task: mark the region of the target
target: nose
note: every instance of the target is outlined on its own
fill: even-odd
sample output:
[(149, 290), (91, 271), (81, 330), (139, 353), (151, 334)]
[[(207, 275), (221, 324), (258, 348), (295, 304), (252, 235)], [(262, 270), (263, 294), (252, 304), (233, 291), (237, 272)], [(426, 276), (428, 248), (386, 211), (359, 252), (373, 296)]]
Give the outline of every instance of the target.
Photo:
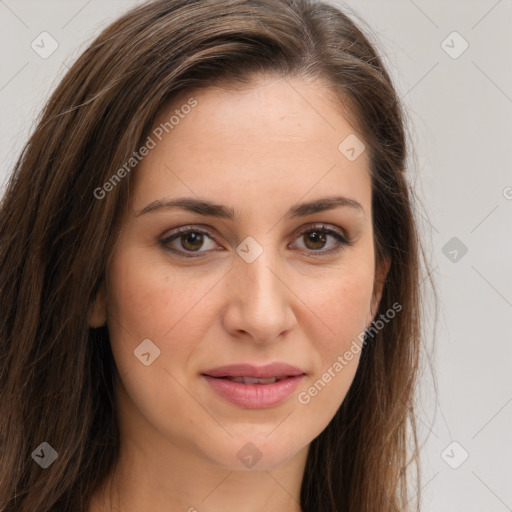
[(295, 296), (287, 284), (283, 268), (278, 264), (277, 259), (269, 257), (270, 250), (265, 250), (253, 263), (248, 263), (238, 256), (234, 263), (234, 267), (230, 273), (230, 281), (226, 295), (226, 302), (222, 319), (224, 328), (233, 336), (259, 343), (267, 343), (281, 338), (292, 329), (296, 321), (293, 306)]

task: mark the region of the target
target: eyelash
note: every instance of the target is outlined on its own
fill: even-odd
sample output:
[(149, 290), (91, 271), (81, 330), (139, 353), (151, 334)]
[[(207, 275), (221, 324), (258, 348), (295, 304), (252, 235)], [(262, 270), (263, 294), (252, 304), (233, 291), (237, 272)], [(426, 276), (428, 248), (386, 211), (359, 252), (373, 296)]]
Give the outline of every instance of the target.
[[(159, 240), (159, 242), (165, 250), (184, 258), (190, 258), (203, 257), (202, 255), (211, 251), (185, 251), (172, 249), (167, 245), (185, 234), (196, 233), (206, 235), (213, 240), (213, 234), (210, 230), (203, 228), (201, 229), (190, 226), (177, 228), (171, 235)], [(338, 253), (343, 250), (346, 246), (353, 246), (355, 242), (340, 234), (338, 231), (320, 224), (311, 226), (299, 233), (298, 238), (312, 232), (318, 232), (327, 235), (333, 236), (337, 242), (337, 247), (326, 251), (318, 250), (310, 250), (311, 256), (315, 257), (329, 255)]]

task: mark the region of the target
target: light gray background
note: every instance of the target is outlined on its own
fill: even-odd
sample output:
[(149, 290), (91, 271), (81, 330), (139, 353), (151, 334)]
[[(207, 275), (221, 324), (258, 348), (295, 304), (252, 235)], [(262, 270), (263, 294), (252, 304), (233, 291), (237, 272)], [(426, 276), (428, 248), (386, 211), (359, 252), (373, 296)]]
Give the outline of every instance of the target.
[[(441, 296), (440, 316), (434, 333), (432, 315), (426, 325), (425, 345), (430, 351), (430, 339), (435, 337), (438, 392), (435, 396), (431, 376), (426, 370), (422, 383), (419, 418), (422, 439), (424, 512), (504, 512), (512, 509), (512, 390), (511, 381), (512, 281), (511, 277), (512, 227), (511, 124), (512, 89), (511, 0), (452, 1), (410, 0), (348, 2), (343, 4), (363, 18), (374, 31), (396, 85), (408, 110), (417, 161), (411, 161), (411, 174), (426, 209), (418, 209), (436, 284)], [(0, 58), (1, 152), (0, 185), (4, 182), (48, 95), (88, 42), (104, 27), (138, 1), (63, 0), (59, 1), (0, 0)], [(60, 46), (51, 56), (43, 60), (30, 46), (43, 30), (49, 32)], [(460, 250), (454, 263), (451, 246), (444, 247), (453, 236), (469, 249), (463, 256)], [(464, 41), (456, 36), (446, 37), (456, 30), (470, 46), (458, 58), (451, 58), (463, 48)], [(449, 466), (459, 465), (466, 451), (469, 456), (456, 470)]]

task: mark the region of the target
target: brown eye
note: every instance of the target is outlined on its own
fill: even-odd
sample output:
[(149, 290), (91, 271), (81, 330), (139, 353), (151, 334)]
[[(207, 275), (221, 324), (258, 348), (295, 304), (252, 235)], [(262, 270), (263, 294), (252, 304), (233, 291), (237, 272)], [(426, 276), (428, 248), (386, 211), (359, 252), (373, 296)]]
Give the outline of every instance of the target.
[(184, 256), (201, 256), (213, 249), (218, 247), (209, 233), (203, 230), (186, 227), (175, 230), (174, 234), (172, 234), (159, 242), (166, 250)]
[(182, 246), (185, 250), (190, 251), (196, 251), (201, 248), (204, 242), (203, 238), (203, 234), (196, 232), (192, 232), (185, 234), (181, 235), (180, 240)]
[(350, 246), (355, 243), (337, 230), (328, 227), (324, 225), (310, 227), (309, 229), (302, 231), (297, 239), (298, 241), (298, 248), (305, 250), (312, 256), (320, 256), (332, 254), (339, 252), (346, 246)]
[[(204, 230), (191, 227), (183, 227), (175, 230), (171, 235), (159, 241), (165, 250), (184, 257), (199, 257), (211, 252), (216, 249), (223, 250), (215, 242), (212, 234)], [(322, 225), (317, 227), (313, 227), (303, 231), (299, 235), (297, 239), (299, 244), (298, 248), (304, 250), (313, 256), (317, 257), (336, 253), (342, 250), (346, 246), (350, 246), (355, 243), (336, 230)]]
[(318, 231), (311, 231), (302, 235), (304, 238), (306, 247), (309, 249), (314, 250), (322, 249), (327, 242), (327, 238), (326, 234)]

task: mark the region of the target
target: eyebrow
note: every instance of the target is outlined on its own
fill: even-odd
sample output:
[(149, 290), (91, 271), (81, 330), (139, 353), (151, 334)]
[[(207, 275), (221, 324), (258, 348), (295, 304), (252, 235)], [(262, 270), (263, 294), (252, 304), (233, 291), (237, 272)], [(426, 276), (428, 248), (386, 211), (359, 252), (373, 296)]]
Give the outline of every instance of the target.
[[(161, 199), (151, 202), (134, 215), (137, 217), (152, 212), (176, 208), (205, 216), (209, 216), (233, 220), (236, 216), (234, 209), (202, 199), (191, 198), (186, 197), (171, 199)], [(364, 209), (360, 203), (356, 200), (341, 196), (330, 196), (307, 202), (299, 203), (291, 207), (285, 215), (286, 218), (290, 219), (307, 216), (312, 214), (329, 210), (341, 207), (346, 207), (361, 211), (364, 215)]]

